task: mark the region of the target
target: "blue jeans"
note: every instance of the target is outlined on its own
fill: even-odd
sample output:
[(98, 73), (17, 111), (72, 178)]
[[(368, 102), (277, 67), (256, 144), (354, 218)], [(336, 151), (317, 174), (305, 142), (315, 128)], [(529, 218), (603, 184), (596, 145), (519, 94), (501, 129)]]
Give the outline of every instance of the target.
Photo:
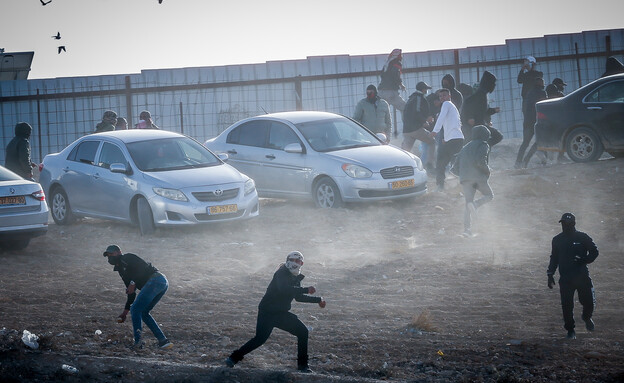
[(143, 321), (153, 333), (159, 342), (166, 339), (165, 335), (151, 315), (150, 312), (166, 292), (168, 288), (168, 282), (165, 276), (157, 272), (143, 287), (137, 296), (130, 309), (132, 321), (135, 343), (141, 341), (142, 325)]

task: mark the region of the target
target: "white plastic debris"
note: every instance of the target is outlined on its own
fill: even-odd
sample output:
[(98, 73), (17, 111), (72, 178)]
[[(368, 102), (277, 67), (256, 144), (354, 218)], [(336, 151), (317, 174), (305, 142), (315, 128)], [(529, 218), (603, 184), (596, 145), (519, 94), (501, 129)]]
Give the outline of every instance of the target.
[(102, 335), (102, 331), (98, 329), (98, 330), (95, 331), (95, 335), (97, 336)]
[(23, 333), (22, 340), (25, 345), (30, 348), (34, 349), (38, 349), (39, 346), (37, 341), (39, 338), (38, 336), (34, 334), (29, 332), (28, 330), (24, 330)]
[(69, 373), (73, 374), (78, 373), (79, 370), (75, 367), (70, 365), (64, 364), (63, 363), (62, 368), (63, 370)]

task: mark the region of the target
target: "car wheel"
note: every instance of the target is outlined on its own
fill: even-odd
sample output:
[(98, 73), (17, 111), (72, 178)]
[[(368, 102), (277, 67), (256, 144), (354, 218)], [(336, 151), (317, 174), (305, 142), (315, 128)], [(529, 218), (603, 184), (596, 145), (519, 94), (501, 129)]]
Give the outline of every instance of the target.
[(313, 196), (316, 206), (323, 208), (338, 208), (343, 206), (343, 202), (341, 197), (340, 192), (335, 182), (328, 177), (323, 177), (316, 182), (313, 191)]
[(566, 151), (571, 160), (575, 162), (589, 162), (598, 160), (604, 151), (603, 145), (595, 132), (588, 128), (580, 127), (575, 129), (568, 135), (566, 143)]
[(28, 245), (30, 241), (30, 239), (25, 239), (21, 240), (12, 240), (2, 243), (2, 247), (7, 250), (20, 250), (25, 249)]
[(66, 225), (71, 223), (74, 219), (73, 215), (71, 211), (70, 204), (67, 196), (65, 192), (60, 188), (56, 188), (52, 193), (51, 198), (51, 211), (52, 217), (56, 224), (61, 225)]
[(142, 235), (149, 235), (154, 233), (155, 229), (152, 212), (148, 202), (145, 198), (139, 198), (137, 202), (137, 214), (140, 231)]

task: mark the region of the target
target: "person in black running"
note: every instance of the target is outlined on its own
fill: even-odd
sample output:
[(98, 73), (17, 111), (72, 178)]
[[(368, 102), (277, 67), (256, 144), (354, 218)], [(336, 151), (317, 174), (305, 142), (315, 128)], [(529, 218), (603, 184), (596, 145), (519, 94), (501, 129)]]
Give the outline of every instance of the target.
[(564, 322), (564, 328), (568, 331), (567, 338), (576, 339), (574, 318), (573, 313), (575, 291), (578, 291), (578, 298), (583, 307), (582, 318), (588, 331), (593, 331), (595, 327), (592, 316), (595, 305), (595, 295), (592, 281), (590, 277), (587, 265), (593, 262), (599, 254), (597, 247), (590, 236), (575, 229), (575, 216), (571, 213), (564, 213), (560, 220), (562, 232), (553, 238), (549, 265), (547, 270), (548, 286), (551, 290), (555, 284), (554, 273), (558, 267), (560, 276), (559, 283)]
[(311, 296), (306, 294), (313, 294), (317, 291), (313, 286), (307, 287), (301, 287), (301, 282), (305, 277), (300, 273), (300, 269), (303, 264), (303, 255), (298, 251), (293, 251), (287, 255), (286, 262), (280, 265), (268, 287), (259, 305), (256, 328), (256, 335), (240, 348), (236, 350), (226, 359), (225, 363), (228, 367), (232, 367), (244, 358), (244, 356), (264, 344), (274, 328), (279, 328), (298, 337), (298, 370), (307, 373), (311, 372), (308, 363), (308, 329), (295, 314), (289, 312), (293, 298), (299, 302), (317, 303), (323, 309), (327, 304), (322, 297)]

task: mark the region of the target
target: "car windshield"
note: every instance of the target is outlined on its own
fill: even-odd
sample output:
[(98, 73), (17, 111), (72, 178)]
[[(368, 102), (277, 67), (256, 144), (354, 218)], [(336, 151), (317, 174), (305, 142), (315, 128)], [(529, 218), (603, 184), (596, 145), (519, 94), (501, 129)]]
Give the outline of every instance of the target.
[(150, 172), (176, 170), (214, 166), (222, 163), (219, 159), (203, 146), (195, 141), (187, 137), (177, 137), (175, 138), (160, 139), (135, 142), (127, 144), (128, 150), (136, 165), (141, 171)]
[(24, 179), (11, 171), (5, 168), (0, 166), (0, 181), (6, 181), (21, 180)]
[(373, 134), (356, 123), (346, 118), (338, 118), (334, 119), (322, 120), (296, 124), (296, 126), (314, 150), (320, 152), (326, 152), (359, 147), (374, 146), (381, 145), (381, 141)]

